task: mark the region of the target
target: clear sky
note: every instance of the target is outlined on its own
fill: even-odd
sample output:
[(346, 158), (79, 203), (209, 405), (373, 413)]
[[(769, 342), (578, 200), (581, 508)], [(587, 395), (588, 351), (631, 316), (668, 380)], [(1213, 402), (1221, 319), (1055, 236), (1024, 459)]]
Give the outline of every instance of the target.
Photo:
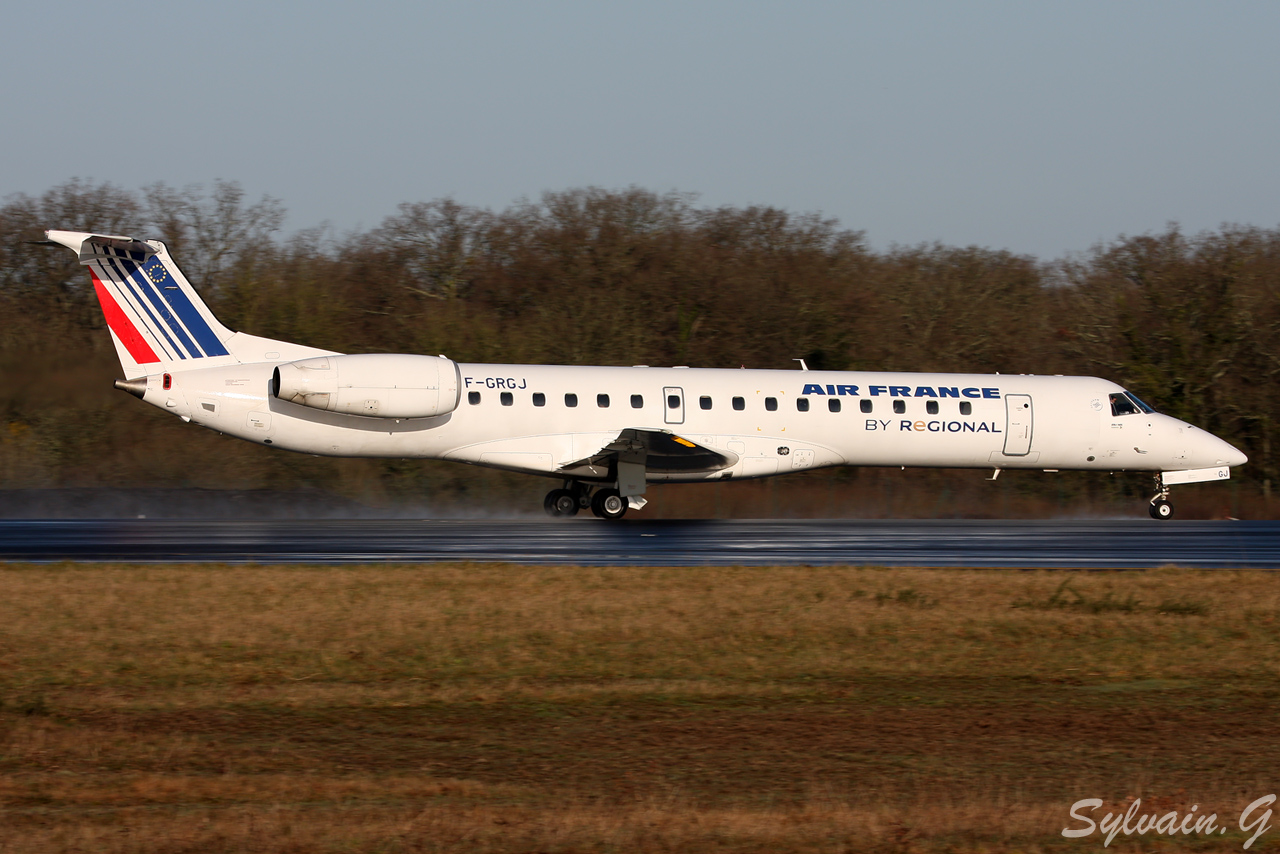
[(699, 2), (392, 2), (57, 2), (11, 4), (4, 16), (0, 194), (41, 192), (76, 175), (134, 189), (159, 180), (178, 186), (226, 178), (285, 202), (290, 230), (328, 222), (339, 230), (373, 227), (401, 203), (450, 196), (465, 204), (499, 209), (524, 196), (588, 185), (696, 192), (702, 205), (766, 204), (834, 217), (879, 248), (930, 241), (981, 245), (1051, 258), (1120, 236), (1159, 230), (1172, 220), (1192, 232), (1230, 222), (1280, 226), (1280, 3), (1077, 0), (1070, 2)]

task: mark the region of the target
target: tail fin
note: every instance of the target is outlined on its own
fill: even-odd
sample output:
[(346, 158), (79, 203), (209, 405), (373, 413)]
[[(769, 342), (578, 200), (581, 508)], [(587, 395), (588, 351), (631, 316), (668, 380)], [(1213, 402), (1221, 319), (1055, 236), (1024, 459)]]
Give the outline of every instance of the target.
[(188, 282), (161, 241), (142, 241), (129, 237), (54, 230), (45, 232), (49, 241), (76, 250), (81, 264), (89, 267), (96, 292), (126, 376), (130, 379), (160, 372), (172, 372), (246, 362), (286, 360), (331, 353), (327, 351), (236, 333), (221, 324)]
[(234, 333), (219, 323), (170, 258), (163, 243), (156, 241), (145, 242), (128, 237), (61, 231), (47, 231), (47, 239), (77, 251), (80, 263), (88, 266), (96, 292), (127, 377), (234, 362), (225, 343)]

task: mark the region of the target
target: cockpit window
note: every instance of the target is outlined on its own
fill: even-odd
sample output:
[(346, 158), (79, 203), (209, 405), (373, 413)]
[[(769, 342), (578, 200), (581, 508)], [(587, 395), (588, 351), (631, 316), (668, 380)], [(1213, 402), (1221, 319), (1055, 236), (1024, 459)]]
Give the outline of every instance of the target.
[(1139, 411), (1135, 404), (1124, 394), (1120, 393), (1112, 393), (1110, 397), (1111, 410), (1113, 417), (1132, 414), (1137, 414)]
[(1125, 392), (1126, 396), (1144, 413), (1148, 414), (1152, 414), (1156, 411), (1131, 392)]
[(1114, 393), (1109, 396), (1113, 416), (1118, 416), (1142, 413), (1151, 414), (1156, 411), (1131, 392)]

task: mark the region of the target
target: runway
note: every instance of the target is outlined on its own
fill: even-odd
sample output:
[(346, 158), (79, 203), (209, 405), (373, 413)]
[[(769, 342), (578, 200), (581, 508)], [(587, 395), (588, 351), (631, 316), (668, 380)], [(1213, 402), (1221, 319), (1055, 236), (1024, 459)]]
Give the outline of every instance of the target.
[(612, 523), (581, 518), (569, 520), (277, 520), (258, 522), (151, 520), (70, 521), (0, 521), (0, 561), (239, 562), (314, 563), (463, 561), (601, 565), (690, 565), (853, 564), (947, 567), (1138, 568), (1175, 564), (1190, 567), (1280, 568), (1280, 522), (1157, 522), (1141, 520), (1074, 521), (867, 521), (795, 520), (625, 521)]

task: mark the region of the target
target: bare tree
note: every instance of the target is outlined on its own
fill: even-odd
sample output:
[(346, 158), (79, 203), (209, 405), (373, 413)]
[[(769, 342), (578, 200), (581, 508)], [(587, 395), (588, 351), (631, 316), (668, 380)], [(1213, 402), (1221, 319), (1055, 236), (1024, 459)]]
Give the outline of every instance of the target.
[(245, 192), (237, 182), (216, 180), (208, 196), (199, 184), (177, 190), (161, 182), (144, 188), (145, 212), (149, 224), (157, 230), (175, 258), (180, 259), (184, 272), (194, 286), (213, 296), (227, 280), (230, 268), (270, 243), (272, 234), (280, 229), (285, 217), (285, 209), (279, 200), (265, 195), (256, 203), (245, 205)]
[[(0, 298), (8, 310), (19, 316), (42, 316), (58, 331), (70, 327), (93, 328), (103, 324), (87, 274), (72, 255), (37, 245), (47, 229), (126, 234), (137, 231), (141, 223), (140, 208), (136, 195), (111, 184), (76, 178), (49, 190), (37, 198), (18, 193), (0, 208)], [(0, 335), (25, 337), (33, 332), (19, 324), (6, 324)]]
[(490, 218), (486, 212), (463, 206), (448, 198), (430, 202), (401, 204), (397, 214), (387, 218), (373, 234), (373, 238), (388, 255), (401, 274), (399, 285), (419, 297), (436, 300), (453, 300), (466, 296), (473, 267), (484, 251)]

